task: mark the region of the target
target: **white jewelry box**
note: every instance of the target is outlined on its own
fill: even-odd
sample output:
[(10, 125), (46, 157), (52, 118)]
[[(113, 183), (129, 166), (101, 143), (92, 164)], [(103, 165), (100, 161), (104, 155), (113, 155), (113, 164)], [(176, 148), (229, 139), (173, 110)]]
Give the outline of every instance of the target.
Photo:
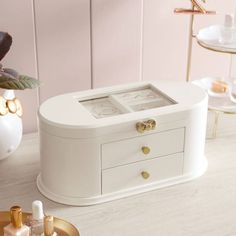
[(204, 154), (208, 96), (203, 90), (196, 86), (185, 82), (171, 82), (160, 81), (156, 82), (142, 82), (133, 84), (85, 91), (57, 96), (49, 99), (40, 106), (39, 113), (41, 172), (36, 182), (41, 193), (53, 201), (71, 205), (90, 205), (112, 200), (163, 187), (187, 181), (199, 176), (206, 170), (207, 164)]

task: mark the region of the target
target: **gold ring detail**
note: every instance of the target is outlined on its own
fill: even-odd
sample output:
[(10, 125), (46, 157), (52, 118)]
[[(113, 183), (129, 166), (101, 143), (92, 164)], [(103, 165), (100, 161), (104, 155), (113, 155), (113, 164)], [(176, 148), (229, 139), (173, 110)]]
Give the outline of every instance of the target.
[(18, 98), (10, 99), (5, 99), (4, 97), (0, 96), (0, 116), (4, 116), (8, 114), (9, 113), (18, 115), (20, 118), (23, 114), (23, 111), (21, 103), (19, 99)]

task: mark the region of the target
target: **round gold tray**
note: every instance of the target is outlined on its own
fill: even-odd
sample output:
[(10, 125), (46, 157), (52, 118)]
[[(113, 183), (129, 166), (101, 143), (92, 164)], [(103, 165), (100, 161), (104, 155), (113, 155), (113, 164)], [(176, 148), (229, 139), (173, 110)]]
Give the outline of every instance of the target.
[[(80, 236), (80, 234), (76, 227), (71, 224), (70, 223), (58, 218), (55, 218), (54, 216), (54, 222), (55, 230), (58, 234), (60, 236)], [(3, 227), (9, 224), (10, 219), (10, 215), (9, 212), (0, 212), (0, 236), (3, 236)], [(23, 213), (23, 223), (26, 219), (26, 217), (32, 215), (29, 213)]]

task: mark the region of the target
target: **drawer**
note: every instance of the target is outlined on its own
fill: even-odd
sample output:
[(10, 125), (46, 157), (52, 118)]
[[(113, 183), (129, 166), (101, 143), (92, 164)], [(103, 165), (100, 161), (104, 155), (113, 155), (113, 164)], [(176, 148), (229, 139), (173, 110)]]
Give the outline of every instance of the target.
[(122, 190), (130, 188), (133, 188), (153, 183), (157, 181), (163, 180), (182, 175), (183, 171), (183, 153), (178, 153), (171, 155), (140, 162), (108, 169), (102, 172), (102, 193), (104, 194)]
[(184, 140), (185, 128), (178, 128), (180, 129), (175, 129), (167, 131), (152, 134), (148, 135), (143, 135), (139, 137), (132, 138), (110, 143), (104, 144), (102, 146), (102, 168), (107, 169), (113, 167), (127, 164), (154, 158), (180, 152), (183, 152), (184, 146)]

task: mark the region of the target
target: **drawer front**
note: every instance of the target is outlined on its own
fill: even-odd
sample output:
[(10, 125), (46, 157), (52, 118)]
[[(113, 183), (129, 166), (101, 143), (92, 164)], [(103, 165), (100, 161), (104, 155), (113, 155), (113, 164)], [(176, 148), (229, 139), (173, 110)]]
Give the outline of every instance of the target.
[(102, 173), (102, 193), (105, 194), (114, 192), (126, 189), (131, 188), (137, 187), (149, 184), (162, 180), (182, 175), (183, 171), (183, 153), (178, 153), (171, 155), (150, 160), (140, 162), (118, 167), (105, 170)]
[(102, 168), (107, 169), (113, 167), (127, 164), (140, 161), (171, 154), (181, 152), (183, 152), (184, 146), (184, 140), (185, 128), (178, 128), (180, 129), (175, 129), (148, 135), (143, 135), (139, 137), (133, 138), (105, 144), (102, 145)]

